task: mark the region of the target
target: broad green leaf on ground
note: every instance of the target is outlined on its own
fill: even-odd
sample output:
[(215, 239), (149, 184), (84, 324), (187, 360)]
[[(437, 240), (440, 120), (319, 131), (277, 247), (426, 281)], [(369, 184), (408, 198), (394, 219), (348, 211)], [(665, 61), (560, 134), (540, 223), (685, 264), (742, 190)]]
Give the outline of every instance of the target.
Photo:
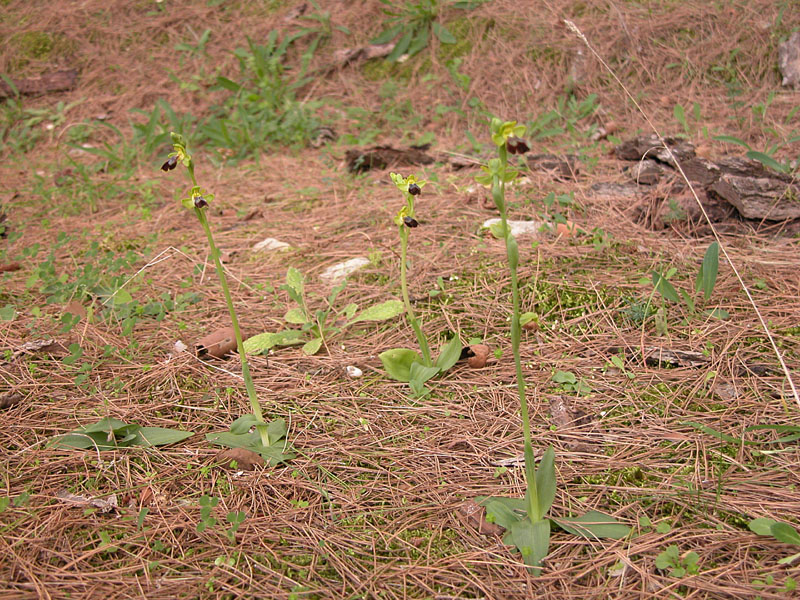
[(318, 352), (322, 344), (322, 338), (314, 338), (303, 345), (302, 349), (305, 354), (310, 356)]
[(790, 544), (800, 545), (800, 534), (797, 530), (787, 523), (777, 522), (771, 526), (771, 535), (779, 541)]
[(295, 324), (305, 324), (308, 320), (305, 314), (301, 308), (295, 307), (287, 311), (284, 316), (284, 320), (288, 323)]
[(549, 554), (550, 523), (548, 519), (532, 522), (527, 517), (512, 524), (510, 531), (513, 543), (521, 552), (525, 564), (532, 568), (533, 574), (538, 575), (541, 570), (541, 561)]
[(439, 368), (435, 366), (430, 366), (432, 367), (425, 366), (419, 362), (413, 362), (410, 367), (409, 380), (419, 384), (423, 384), (439, 373)]
[(611, 516), (598, 511), (590, 511), (585, 514), (576, 518), (550, 518), (554, 523), (563, 529), (571, 533), (591, 540), (603, 538), (618, 539), (622, 539), (628, 536), (631, 530), (630, 527), (617, 521)]
[(758, 518), (751, 521), (748, 525), (749, 529), (759, 535), (764, 535), (766, 536), (771, 535), (771, 526), (778, 522), (773, 519), (769, 518)]
[(513, 500), (505, 498), (489, 497), (491, 498), (485, 498), (484, 502), (478, 501), (478, 503), (486, 507), (486, 515), (487, 521), (495, 523), (510, 531), (512, 525), (524, 517), (516, 512), (513, 507), (508, 504), (505, 500)]
[(271, 465), (294, 458), (294, 453), (284, 452), (285, 438), (287, 432), (285, 420), (277, 419), (267, 424), (267, 432), (270, 446), (262, 446), (260, 434), (256, 431), (239, 434), (228, 432), (211, 433), (206, 435), (206, 440), (211, 443), (232, 448), (242, 448), (250, 450), (259, 454)]
[(410, 381), (410, 373), (411, 365), (421, 360), (419, 354), (414, 350), (402, 348), (395, 348), (383, 352), (379, 354), (379, 358), (388, 374), (391, 378), (402, 382), (406, 382)]
[(364, 310), (351, 320), (349, 324), (365, 321), (384, 321), (395, 317), (403, 313), (405, 309), (402, 301), (396, 300), (391, 300), (372, 306)]
[(260, 424), (265, 425), (267, 423), (259, 422), (253, 414), (245, 414), (235, 420), (230, 427), (230, 432), (234, 434), (241, 434), (249, 432), (251, 428)]
[(16, 311), (14, 305), (7, 305), (0, 309), (0, 321), (13, 321), (16, 316)]
[(164, 428), (152, 427), (140, 427), (136, 433), (136, 437), (131, 445), (141, 446), (145, 447), (166, 445), (179, 442), (191, 436), (192, 432), (183, 431)]
[(527, 512), (528, 505), (526, 500), (522, 498), (501, 497), (493, 496), (480, 496), (475, 498), (476, 503), (482, 506), (488, 506), (488, 503), (495, 501), (501, 503), (509, 509), (524, 514)]
[(303, 332), (299, 330), (284, 330), (284, 331), (269, 333), (264, 333), (253, 336), (244, 341), (243, 346), (247, 354), (257, 354), (265, 352), (276, 346), (286, 346), (304, 343), (302, 339)]
[(103, 418), (98, 422), (84, 427), (69, 434), (57, 437), (52, 443), (52, 447), (63, 448), (90, 449), (104, 450), (136, 446), (145, 447), (165, 445), (178, 442), (191, 436), (191, 432), (161, 428), (149, 427), (142, 427), (136, 424), (127, 424), (119, 420), (111, 418)]

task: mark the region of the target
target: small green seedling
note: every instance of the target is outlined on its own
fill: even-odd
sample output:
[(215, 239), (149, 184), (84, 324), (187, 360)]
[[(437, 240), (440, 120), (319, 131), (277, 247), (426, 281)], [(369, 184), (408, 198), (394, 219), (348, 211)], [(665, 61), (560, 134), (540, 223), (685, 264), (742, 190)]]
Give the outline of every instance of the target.
[[(444, 44), (455, 44), (458, 39), (437, 20), (440, 10), (445, 4), (445, 0), (410, 0), (399, 8), (397, 0), (379, 0), (388, 7), (382, 10), (389, 17), (385, 22), (385, 29), (376, 37), (370, 41), (374, 44), (385, 44), (400, 36), (392, 51), (387, 58), (390, 62), (395, 62), (403, 55), (413, 56), (428, 46), (432, 33)], [(451, 7), (469, 10), (475, 8), (487, 0), (458, 0), (449, 3)]]
[(226, 519), (230, 526), (226, 531), (226, 535), (229, 541), (233, 544), (236, 542), (236, 533), (243, 522), (246, 520), (247, 516), (246, 512), (242, 511), (231, 511), (226, 515)]
[[(491, 139), (497, 147), (499, 157), (491, 159), (483, 169), (485, 174), (475, 178), (478, 183), (491, 186), (493, 200), (500, 213), (501, 221), (493, 233), (505, 242), (510, 273), (512, 297), (511, 338), (517, 381), (517, 390), (521, 408), (527, 492), (524, 499), (504, 497), (479, 497), (475, 500), (486, 508), (487, 521), (498, 523), (507, 530), (503, 543), (516, 546), (522, 555), (523, 561), (534, 575), (540, 574), (542, 560), (549, 554), (550, 532), (553, 525), (591, 540), (602, 538), (620, 539), (629, 535), (631, 529), (608, 515), (593, 510), (577, 518), (554, 519), (546, 516), (555, 498), (557, 484), (552, 446), (542, 454), (538, 470), (535, 465), (526, 390), (520, 354), (521, 320), (517, 269), (519, 261), (518, 245), (508, 226), (505, 196), (505, 185), (517, 177), (518, 171), (508, 164), (508, 154), (523, 154), (530, 149), (522, 138), (527, 129), (513, 121), (504, 122), (494, 117), (491, 123)], [(573, 374), (572, 379), (572, 385), (578, 384)]]
[[(326, 300), (327, 307), (318, 309), (312, 312), (309, 306), (305, 289), (305, 279), (301, 272), (291, 266), (287, 271), (286, 282), (280, 289), (286, 291), (290, 298), (297, 305), (285, 312), (284, 319), (289, 324), (300, 325), (300, 329), (292, 329), (271, 333), (265, 333), (254, 336), (244, 342), (245, 351), (249, 353), (263, 353), (275, 346), (303, 344), (303, 352), (308, 355), (316, 354), (322, 346), (326, 346), (329, 339), (341, 333), (344, 329), (363, 322), (379, 322), (394, 318), (404, 311), (404, 304), (398, 300), (390, 300), (370, 307), (360, 312), (357, 304), (351, 302), (339, 311), (334, 308), (335, 301), (346, 286), (345, 281), (331, 291)], [(338, 325), (333, 319), (344, 320)]]
[(673, 544), (659, 554), (656, 559), (655, 564), (659, 570), (669, 570), (669, 576), (679, 578), (688, 575), (694, 575), (698, 573), (699, 569), (699, 555), (693, 551), (681, 555), (678, 546)]
[(51, 442), (51, 446), (57, 448), (70, 448), (81, 449), (110, 450), (135, 446), (142, 447), (148, 447), (166, 445), (179, 442), (191, 436), (191, 432), (155, 427), (145, 427), (135, 424), (129, 424), (113, 418), (106, 417), (94, 424), (85, 426), (71, 433), (57, 437)]
[[(719, 244), (715, 241), (708, 248), (704, 256), (703, 262), (698, 272), (695, 283), (695, 293), (703, 292), (703, 302), (708, 302), (712, 294), (717, 279), (719, 262)], [(654, 270), (651, 275), (654, 292), (658, 292), (665, 300), (674, 303), (680, 303), (682, 298), (691, 316), (696, 314), (696, 302), (693, 296), (681, 288), (679, 293), (669, 280), (678, 271), (674, 267), (662, 274)], [(706, 310), (704, 314), (721, 319), (729, 319), (729, 313), (722, 309), (716, 308), (711, 310)], [(658, 324), (659, 314), (656, 310), (656, 318), (659, 329), (665, 328), (665, 323)], [(661, 314), (661, 318), (666, 320), (665, 309)], [(649, 311), (649, 301), (647, 309)]]
[(204, 532), (207, 529), (216, 525), (217, 519), (210, 515), (219, 502), (218, 498), (203, 495), (200, 499), (199, 502), (201, 508), (200, 519), (195, 529), (200, 533)]
[[(207, 208), (214, 197), (199, 186), (195, 175), (193, 159), (187, 150), (186, 142), (182, 135), (172, 132), (171, 137), (173, 144), (173, 151), (161, 168), (165, 172), (175, 169), (179, 163), (186, 167), (192, 185), (187, 196), (180, 201), (186, 209), (193, 211), (205, 232), (216, 271), (226, 302), (237, 345), (237, 349), (242, 367), (242, 374), (252, 410), (252, 419), (248, 421), (247, 429), (252, 425), (257, 431), (257, 440), (252, 439), (245, 433), (235, 432), (233, 424), (230, 433), (209, 434), (205, 437), (211, 442), (231, 447), (244, 447), (259, 453), (268, 461), (274, 463), (276, 456), (274, 446), (286, 433), (285, 423), (281, 420), (268, 424), (264, 421), (244, 348), (240, 327), (218, 249), (214, 241), (207, 217)], [(288, 455), (281, 454), (281, 460), (285, 460)], [(238, 418), (234, 425), (243, 420)]]
[(408, 383), (415, 397), (423, 397), (431, 391), (424, 384), (433, 377), (450, 369), (460, 359), (462, 349), (458, 335), (454, 336), (442, 349), (436, 360), (432, 360), (428, 341), (419, 324), (411, 305), (407, 281), (407, 250), (410, 230), (416, 228), (419, 224), (415, 217), (415, 197), (419, 195), (426, 182), (417, 180), (414, 175), (405, 178), (398, 174), (390, 173), (392, 180), (405, 199), (405, 204), (397, 214), (394, 221), (398, 228), (401, 244), (401, 291), (408, 320), (416, 336), (421, 352), (406, 348), (395, 348), (382, 352), (379, 357), (389, 376), (395, 380)]

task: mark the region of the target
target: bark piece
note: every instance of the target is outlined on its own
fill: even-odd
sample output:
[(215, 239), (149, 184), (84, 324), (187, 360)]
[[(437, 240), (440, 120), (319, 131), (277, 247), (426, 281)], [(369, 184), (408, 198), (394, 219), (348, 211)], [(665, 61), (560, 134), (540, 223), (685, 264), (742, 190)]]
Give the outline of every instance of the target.
[(635, 184), (624, 184), (605, 182), (601, 182), (592, 185), (589, 191), (595, 197), (608, 200), (621, 200), (619, 199), (635, 200), (643, 196), (644, 192)]
[[(31, 95), (70, 90), (76, 86), (78, 71), (74, 69), (69, 69), (41, 75), (37, 77), (12, 81), (20, 95)], [(4, 81), (0, 79), (0, 98), (6, 98), (15, 96), (13, 89)]]
[(779, 45), (778, 52), (778, 64), (782, 77), (782, 85), (792, 88), (796, 90), (800, 89), (800, 31), (795, 31), (786, 41)]
[(21, 270), (21, 266), (19, 262), (13, 262), (9, 263), (0, 265), (0, 273), (7, 272), (12, 272)]
[(721, 173), (721, 169), (719, 165), (707, 159), (700, 157), (696, 157), (681, 164), (683, 170), (690, 182), (698, 184), (705, 187), (715, 182), (719, 177)]
[(201, 338), (195, 345), (196, 354), (201, 358), (208, 356), (216, 358), (223, 358), (228, 354), (236, 349), (235, 333), (232, 327), (225, 327), (217, 330)]
[(632, 181), (640, 185), (647, 185), (649, 186), (657, 184), (665, 173), (673, 173), (674, 171), (662, 163), (649, 159), (638, 161), (628, 169), (628, 173)]
[(737, 209), (741, 216), (747, 219), (753, 219), (773, 221), (791, 220), (800, 218), (800, 186), (789, 183), (773, 177), (742, 177), (725, 173), (708, 190), (727, 201)]
[[(654, 159), (666, 164), (674, 165), (674, 161), (667, 150), (655, 134), (639, 136), (624, 142), (615, 147), (614, 151), (617, 157), (622, 160), (634, 160), (638, 161), (644, 158)], [(664, 140), (675, 158), (681, 162), (689, 160), (695, 157), (695, 150), (693, 144), (683, 139), (667, 136)]]
[(701, 367), (706, 366), (711, 359), (699, 352), (678, 350), (658, 347), (646, 347), (644, 350), (644, 356), (646, 364), (657, 367), (669, 366), (672, 367)]
[(388, 146), (376, 146), (365, 149), (351, 149), (347, 151), (345, 156), (348, 172), (363, 172), (373, 169), (384, 169), (401, 165), (427, 165), (435, 162), (434, 157), (426, 153), (428, 146), (423, 146), (418, 148), (412, 147), (405, 149), (401, 149)]

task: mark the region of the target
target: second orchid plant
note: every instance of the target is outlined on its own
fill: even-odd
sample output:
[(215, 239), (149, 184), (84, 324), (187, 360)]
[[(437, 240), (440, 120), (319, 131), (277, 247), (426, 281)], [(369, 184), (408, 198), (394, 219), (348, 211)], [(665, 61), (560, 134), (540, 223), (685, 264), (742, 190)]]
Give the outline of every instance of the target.
[(407, 274), (408, 261), (407, 259), (410, 231), (420, 226), (415, 213), (415, 200), (421, 193), (426, 182), (418, 180), (413, 174), (406, 178), (396, 173), (389, 174), (397, 188), (403, 195), (405, 203), (395, 217), (394, 221), (398, 228), (401, 245), (401, 291), (408, 321), (414, 332), (420, 348), (420, 352), (406, 348), (394, 348), (381, 353), (379, 357), (390, 378), (408, 383), (414, 396), (419, 397), (426, 396), (430, 391), (425, 385), (431, 378), (450, 369), (460, 358), (462, 348), (457, 334), (443, 347), (436, 360), (432, 359), (429, 343), (412, 308), (408, 291)]

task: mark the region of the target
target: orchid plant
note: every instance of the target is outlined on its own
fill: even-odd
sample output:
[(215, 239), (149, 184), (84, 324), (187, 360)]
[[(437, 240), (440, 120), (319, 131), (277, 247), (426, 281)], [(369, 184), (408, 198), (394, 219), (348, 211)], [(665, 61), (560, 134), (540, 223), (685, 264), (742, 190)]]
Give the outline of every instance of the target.
[(415, 397), (423, 397), (431, 391), (424, 384), (433, 377), (450, 369), (460, 358), (462, 349), (458, 335), (454, 336), (443, 348), (435, 360), (432, 359), (429, 343), (417, 319), (410, 302), (407, 279), (407, 255), (410, 232), (419, 226), (415, 212), (415, 198), (419, 196), (427, 182), (418, 180), (413, 174), (406, 178), (399, 174), (391, 173), (391, 178), (397, 188), (403, 195), (405, 202), (394, 218), (394, 222), (398, 229), (401, 245), (401, 292), (408, 321), (414, 332), (420, 348), (420, 352), (406, 348), (394, 348), (381, 353), (379, 357), (389, 376), (397, 381), (408, 382)]
[(195, 164), (187, 149), (186, 142), (182, 135), (172, 132), (171, 137), (174, 148), (161, 168), (164, 172), (173, 170), (180, 164), (185, 167), (192, 184), (187, 196), (181, 200), (183, 207), (193, 212), (203, 228), (205, 232), (216, 271), (227, 305), (242, 367), (242, 373), (252, 412), (235, 420), (232, 425), (229, 432), (211, 433), (206, 436), (207, 441), (222, 446), (244, 448), (261, 454), (266, 461), (273, 464), (292, 457), (285, 453), (286, 445), (285, 439), (287, 431), (284, 419), (278, 419), (270, 423), (265, 422), (249, 367), (238, 320), (218, 249), (214, 241), (207, 215), (207, 209), (214, 196), (199, 186), (195, 174)]
[(499, 524), (507, 530), (504, 542), (515, 546), (521, 553), (524, 562), (536, 576), (541, 572), (541, 563), (549, 551), (551, 524), (556, 525), (567, 531), (593, 540), (602, 537), (617, 539), (627, 536), (631, 530), (628, 526), (618, 523), (609, 515), (593, 511), (576, 518), (548, 518), (547, 514), (555, 500), (557, 482), (554, 463), (555, 457), (552, 447), (543, 452), (538, 469), (535, 464), (528, 404), (520, 354), (521, 323), (518, 277), (519, 251), (517, 243), (508, 226), (504, 187), (518, 176), (518, 170), (509, 164), (509, 154), (523, 154), (530, 149), (523, 138), (527, 129), (513, 121), (502, 121), (494, 117), (490, 124), (492, 140), (499, 154), (482, 167), (484, 174), (475, 178), (478, 183), (491, 186), (492, 198), (500, 214), (501, 223), (491, 231), (497, 237), (504, 240), (510, 272), (512, 297), (511, 338), (521, 412), (524, 446), (525, 473), (527, 489), (524, 499), (501, 497), (480, 497), (475, 500), (486, 508), (487, 520)]

